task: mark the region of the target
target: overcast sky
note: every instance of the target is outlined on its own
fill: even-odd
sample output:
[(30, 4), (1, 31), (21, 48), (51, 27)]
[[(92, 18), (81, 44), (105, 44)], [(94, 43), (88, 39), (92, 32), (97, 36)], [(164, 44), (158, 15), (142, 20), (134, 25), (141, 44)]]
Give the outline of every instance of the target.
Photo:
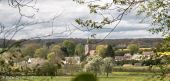
[[(25, 18), (22, 19), (22, 22), (36, 21), (49, 20), (55, 16), (55, 15), (59, 15), (58, 16), (55, 20), (53, 25), (53, 29), (54, 35), (51, 37), (49, 38), (57, 38), (61, 37), (70, 38), (87, 38), (91, 36), (89, 35), (96, 34), (95, 38), (101, 39), (105, 37), (110, 31), (114, 26), (114, 24), (108, 25), (104, 27), (104, 29), (89, 31), (81, 31), (74, 27), (73, 25), (75, 25), (79, 27), (74, 21), (76, 18), (80, 18), (85, 19), (91, 18), (91, 14), (89, 14), (89, 11), (86, 5), (81, 5), (72, 1), (73, 0), (38, 0), (38, 1), (35, 7), (39, 9), (39, 11), (35, 16), (33, 19)], [(121, 22), (115, 30), (115, 31), (110, 34), (107, 38), (109, 39), (136, 38), (151, 38), (162, 37), (159, 35), (153, 35), (147, 31), (150, 27), (149, 28), (149, 24), (141, 23), (139, 23), (141, 19), (141, 17), (136, 16), (133, 12), (128, 15), (125, 15)], [(31, 37), (47, 35), (52, 33), (52, 24), (50, 23), (43, 23), (45, 24), (40, 24), (28, 26), (23, 29), (16, 34), (14, 38), (16, 39), (20, 39), (31, 38)], [(19, 18), (19, 15), (17, 9), (11, 8), (7, 3), (2, 1), (1, 3), (0, 1), (0, 17), (1, 21), (0, 22), (4, 24), (5, 26), (9, 26), (15, 24)], [(23, 8), (21, 12), (24, 14), (30, 15), (36, 12), (32, 9), (28, 8)], [(70, 31), (71, 29), (71, 33)]]

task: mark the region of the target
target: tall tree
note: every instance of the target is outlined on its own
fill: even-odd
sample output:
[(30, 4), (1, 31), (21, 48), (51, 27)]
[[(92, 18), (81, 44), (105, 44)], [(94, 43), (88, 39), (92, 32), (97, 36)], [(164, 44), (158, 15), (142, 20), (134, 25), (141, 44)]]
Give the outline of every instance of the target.
[(61, 64), (62, 62), (62, 57), (60, 55), (56, 54), (53, 52), (49, 53), (49, 55), (48, 53), (47, 58), (50, 63), (57, 64)]
[(105, 73), (106, 71), (106, 75), (108, 78), (109, 73), (113, 72), (112, 71), (113, 62), (113, 58), (109, 57), (107, 57), (103, 59), (103, 69)]
[(81, 44), (77, 44), (75, 48), (75, 55), (80, 56), (84, 55), (85, 51), (84, 46)]
[(111, 45), (107, 45), (106, 52), (106, 57), (114, 57), (115, 55), (114, 49), (113, 49)]
[(87, 60), (88, 63), (84, 66), (84, 70), (87, 72), (91, 72), (95, 74), (96, 77), (98, 73), (101, 72), (102, 58), (103, 57), (98, 56), (94, 56), (92, 57), (88, 57)]
[(64, 57), (64, 53), (61, 49), (61, 46), (57, 45), (56, 45), (52, 46), (52, 47), (50, 51), (51, 53), (55, 53), (55, 56), (62, 58)]
[(73, 41), (65, 40), (63, 42), (63, 47), (65, 50), (65, 54), (66, 52), (67, 56), (73, 56), (75, 51), (75, 43)]

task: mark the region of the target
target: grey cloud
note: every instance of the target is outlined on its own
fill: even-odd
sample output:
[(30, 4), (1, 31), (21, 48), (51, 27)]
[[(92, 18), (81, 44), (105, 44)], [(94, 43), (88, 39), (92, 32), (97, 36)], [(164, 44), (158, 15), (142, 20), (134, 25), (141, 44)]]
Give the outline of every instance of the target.
[[(75, 24), (74, 20), (77, 18), (87, 19), (89, 18), (98, 20), (98, 17), (94, 16), (91, 14), (89, 14), (89, 11), (86, 5), (81, 5), (76, 3), (71, 0), (38, 0), (36, 7), (40, 9), (35, 18), (33, 19), (28, 19), (24, 18), (22, 22), (27, 22), (39, 20), (47, 20), (51, 18), (56, 14), (60, 14), (62, 15), (58, 16), (54, 22), (54, 33), (65, 31), (67, 25), (68, 26), (72, 29), (76, 28), (72, 26), (71, 23)], [(143, 24), (139, 23), (141, 16), (136, 16), (135, 14), (131, 13), (129, 15), (125, 15), (123, 19), (122, 20), (123, 22), (119, 24), (117, 28), (115, 30), (108, 38), (123, 38), (132, 37), (130, 38), (139, 37), (158, 37), (154, 35), (154, 36), (146, 31), (148, 28), (148, 24)], [(46, 23), (42, 24), (32, 25), (27, 27), (18, 33), (15, 37), (17, 39), (25, 38), (35, 36), (40, 34), (43, 35), (49, 34), (51, 31), (51, 23)], [(11, 24), (15, 23), (18, 18), (18, 12), (14, 9), (10, 7), (6, 4), (2, 4), (2, 2), (0, 2), (0, 15), (1, 22), (2, 22), (5, 24)], [(114, 26), (114, 24), (110, 24), (112, 25), (107, 25), (105, 28), (97, 30), (87, 31), (81, 31), (77, 30), (70, 36), (68, 37), (81, 38), (83, 37), (86, 38), (91, 34), (95, 33), (98, 35), (102, 35), (97, 37), (102, 39)], [(137, 33), (135, 32), (137, 31), (141, 31), (143, 32)], [(6, 8), (2, 8), (1, 6), (5, 7)], [(80, 28), (83, 29), (85, 28)]]

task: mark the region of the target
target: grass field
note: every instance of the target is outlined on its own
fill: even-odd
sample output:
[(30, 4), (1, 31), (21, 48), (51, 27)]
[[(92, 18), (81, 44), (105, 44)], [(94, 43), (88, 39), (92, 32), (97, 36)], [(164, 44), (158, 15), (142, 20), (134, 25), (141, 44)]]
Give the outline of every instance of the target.
[[(103, 75), (98, 76), (98, 81), (159, 81), (161, 80), (155, 77), (152, 77), (156, 74), (151, 73), (135, 72), (114, 72), (108, 77), (107, 77)], [(56, 76), (52, 77), (48, 76), (17, 76), (19, 77), (11, 78), (11, 77), (7, 80), (10, 81), (71, 81), (73, 77), (74, 76)], [(165, 80), (163, 81), (170, 81), (170, 76), (169, 78), (165, 78)]]
[[(149, 67), (150, 66), (122, 66), (124, 67), (120, 66), (114, 66), (113, 69), (114, 72), (150, 72)], [(151, 70), (155, 72), (160, 72), (160, 67), (154, 66), (153, 65)]]

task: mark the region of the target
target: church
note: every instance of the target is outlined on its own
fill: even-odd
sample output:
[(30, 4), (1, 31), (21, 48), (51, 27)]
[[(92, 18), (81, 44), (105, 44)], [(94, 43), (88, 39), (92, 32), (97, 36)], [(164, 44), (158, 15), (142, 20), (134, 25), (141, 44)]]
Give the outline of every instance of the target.
[(91, 43), (89, 37), (87, 40), (87, 44), (85, 46), (85, 55), (88, 56), (92, 56), (96, 54), (95, 47), (94, 43), (93, 45), (92, 42)]

